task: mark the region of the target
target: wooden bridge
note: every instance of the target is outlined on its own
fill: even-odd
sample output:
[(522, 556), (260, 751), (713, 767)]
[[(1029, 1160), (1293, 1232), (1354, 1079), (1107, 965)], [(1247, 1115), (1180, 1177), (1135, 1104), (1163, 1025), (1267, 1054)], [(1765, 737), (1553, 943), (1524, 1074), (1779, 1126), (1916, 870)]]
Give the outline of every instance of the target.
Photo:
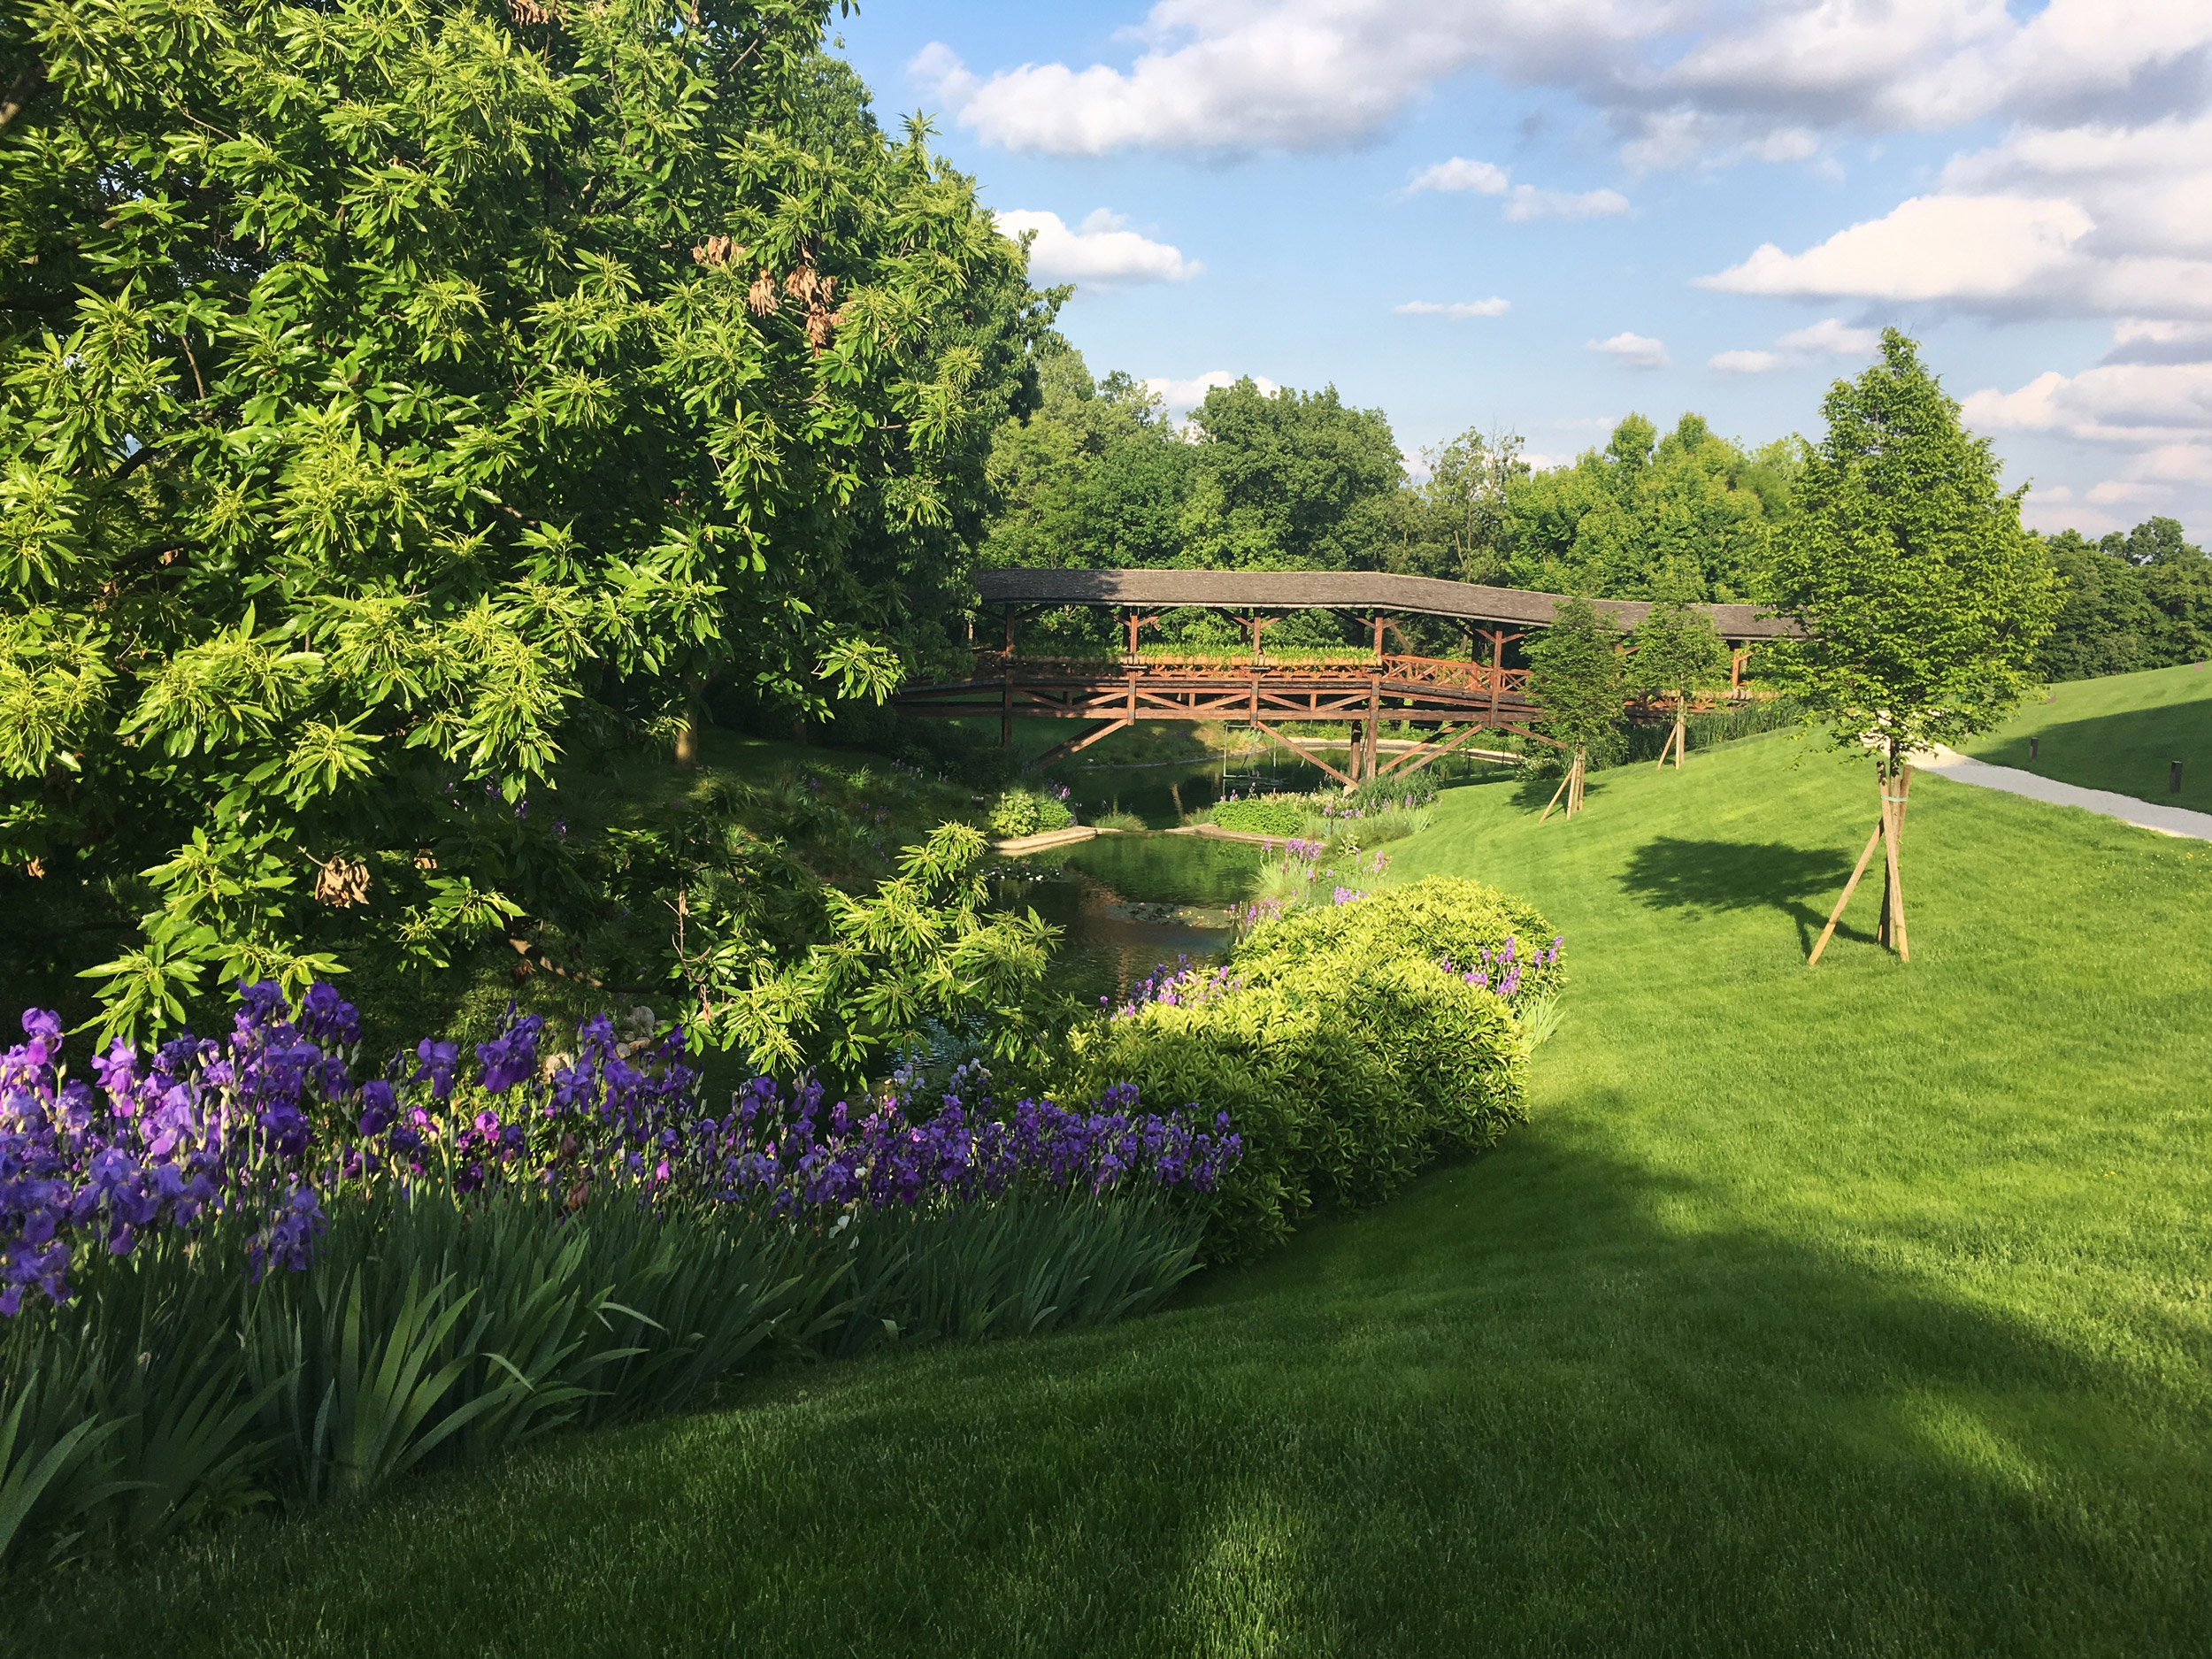
[[(1095, 723), (1037, 758), (1040, 765), (1076, 752), (1140, 720), (1243, 723), (1256, 727), (1350, 787), (1368, 779), (1415, 771), (1488, 730), (1551, 741), (1532, 727), (1543, 713), (1527, 696), (1527, 669), (1504, 666), (1505, 646), (1552, 622), (1561, 595), (1404, 576), (1359, 572), (1022, 570), (980, 572), (982, 603), (1002, 611), (1003, 642), (978, 648), (974, 673), (965, 680), (906, 687), (895, 704), (909, 715), (1001, 718), (1002, 741), (1010, 745), (1013, 718), (1039, 716)], [(1127, 654), (1083, 658), (1023, 656), (1017, 651), (1018, 623), (1028, 615), (1068, 605), (1125, 611)], [(1170, 610), (1195, 607), (1225, 611), (1251, 631), (1250, 652), (1175, 655), (1141, 651), (1140, 633)], [(1354, 613), (1372, 629), (1371, 651), (1268, 653), (1263, 632), (1285, 613), (1313, 608)], [(1452, 618), (1487, 648), (1487, 661), (1386, 653), (1384, 633), (1407, 614)], [(1750, 643), (1798, 632), (1788, 619), (1762, 617), (1752, 605), (1702, 606), (1734, 649), (1735, 687)], [(1353, 737), (1347, 768), (1334, 766), (1279, 729), (1286, 722), (1348, 725)], [(1385, 721), (1432, 728), (1421, 744), (1386, 759), (1378, 755), (1379, 729)], [(1593, 601), (1622, 627), (1632, 627), (1652, 607), (1637, 602)]]

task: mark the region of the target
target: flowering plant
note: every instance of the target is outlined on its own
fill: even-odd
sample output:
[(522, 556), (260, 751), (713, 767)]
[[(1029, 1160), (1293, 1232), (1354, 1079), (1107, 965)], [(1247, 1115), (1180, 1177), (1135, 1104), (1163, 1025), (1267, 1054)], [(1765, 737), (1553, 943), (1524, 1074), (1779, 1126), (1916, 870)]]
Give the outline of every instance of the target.
[(543, 1019), (513, 1012), (492, 1040), (474, 1046), (475, 1077), (465, 1079), (460, 1044), (428, 1039), (395, 1056), (384, 1077), (357, 1080), (358, 1014), (321, 981), (291, 1010), (273, 983), (242, 986), (232, 1031), (223, 1043), (184, 1034), (144, 1056), (119, 1039), (91, 1064), (96, 1083), (69, 1073), (58, 1018), (36, 1009), (23, 1017), (27, 1041), (0, 1056), (0, 1314), (15, 1315), (29, 1288), (63, 1303), (89, 1251), (125, 1256), (149, 1233), (190, 1234), (209, 1225), (248, 1227), (250, 1267), (305, 1267), (329, 1202), (348, 1192), (441, 1190), (457, 1202), (495, 1186), (530, 1184), (580, 1208), (595, 1190), (623, 1189), (654, 1205), (759, 1205), (781, 1217), (810, 1208), (963, 1202), (1026, 1184), (1102, 1194), (1126, 1178), (1207, 1193), (1242, 1148), (1223, 1117), (1203, 1130), (1181, 1116), (1140, 1113), (1133, 1088), (1109, 1089), (1088, 1113), (1030, 1099), (1002, 1110), (986, 1091), (967, 1103), (950, 1092), (925, 1111), (895, 1092), (858, 1114), (841, 1102), (824, 1114), (822, 1087), (810, 1080), (788, 1095), (770, 1078), (755, 1079), (718, 1118), (705, 1107), (678, 1026), (659, 1033), (643, 1009), (620, 1028), (604, 1013), (580, 1025), (575, 1051), (541, 1056)]

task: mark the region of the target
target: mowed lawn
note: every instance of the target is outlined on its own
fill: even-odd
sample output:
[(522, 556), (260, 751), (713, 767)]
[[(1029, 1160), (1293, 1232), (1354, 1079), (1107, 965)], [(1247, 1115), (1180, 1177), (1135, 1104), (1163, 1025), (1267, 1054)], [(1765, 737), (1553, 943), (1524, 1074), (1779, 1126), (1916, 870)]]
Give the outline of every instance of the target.
[[(2029, 703), (1999, 730), (1965, 746), (1963, 751), (1988, 762), (2029, 770), (2056, 780), (2200, 810), (2212, 810), (2212, 667), (2194, 664), (2055, 685), (2047, 689), (2049, 700)], [(2171, 792), (2171, 762), (2182, 761), (2181, 789)], [(2040, 740), (2031, 759), (2031, 739)]]
[(1045, 1655), (2156, 1655), (2212, 1651), (2212, 848), (1930, 778), (1915, 789), (1907, 842), (1913, 963), (1872, 946), (1873, 889), (1817, 970), (1802, 955), (1873, 818), (1871, 767), (1777, 736), (1695, 756), (1680, 774), (1629, 768), (1593, 778), (1586, 816), (1544, 824), (1510, 783), (1453, 790), (1390, 874), (1469, 873), (1532, 896), (1566, 933), (1574, 979), (1565, 1027), (1539, 1056), (1531, 1121), (1490, 1157), (1439, 1171), (1386, 1208), (1316, 1225), (1265, 1263), (1206, 1279), (1164, 1316), (1065, 1339), (917, 1353), (775, 1377), (727, 1410), (554, 1444), (508, 1466), (432, 1479), (378, 1502), (298, 1525), (242, 1525), (0, 1611), (15, 1651), (86, 1653)]

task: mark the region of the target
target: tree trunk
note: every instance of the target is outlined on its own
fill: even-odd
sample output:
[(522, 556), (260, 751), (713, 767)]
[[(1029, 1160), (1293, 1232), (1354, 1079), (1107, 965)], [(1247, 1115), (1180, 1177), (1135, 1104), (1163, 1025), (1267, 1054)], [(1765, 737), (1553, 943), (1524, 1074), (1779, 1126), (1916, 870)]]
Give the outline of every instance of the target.
[(1880, 943), (1896, 950), (1901, 961), (1909, 962), (1909, 933), (1902, 895), (1901, 865), (1901, 835), (1912, 773), (1909, 766), (1893, 757), (1893, 773), (1886, 770), (1880, 774), (1883, 821), (1886, 827), (1885, 880), (1882, 909), (1878, 935)]
[(706, 683), (701, 677), (687, 677), (684, 718), (676, 736), (674, 754), (676, 765), (683, 769), (694, 769), (699, 764), (702, 730), (707, 719), (703, 696)]

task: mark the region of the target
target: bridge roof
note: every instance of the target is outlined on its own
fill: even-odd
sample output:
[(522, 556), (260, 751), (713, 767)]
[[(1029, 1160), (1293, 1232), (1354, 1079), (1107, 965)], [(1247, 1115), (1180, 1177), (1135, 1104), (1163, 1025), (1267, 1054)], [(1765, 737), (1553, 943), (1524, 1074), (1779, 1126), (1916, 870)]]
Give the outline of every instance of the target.
[[(1540, 627), (1550, 623), (1563, 595), (1399, 574), (1347, 572), (1055, 568), (979, 571), (976, 579), (983, 601), (992, 605), (1210, 607), (1254, 611), (1288, 611), (1315, 608), (1444, 616), (1471, 621)], [(1792, 618), (1763, 615), (1755, 604), (1698, 605), (1711, 618), (1717, 632), (1732, 641), (1795, 636), (1801, 631)], [(1646, 602), (1594, 600), (1594, 607), (1624, 627), (1633, 627), (1653, 607)]]

